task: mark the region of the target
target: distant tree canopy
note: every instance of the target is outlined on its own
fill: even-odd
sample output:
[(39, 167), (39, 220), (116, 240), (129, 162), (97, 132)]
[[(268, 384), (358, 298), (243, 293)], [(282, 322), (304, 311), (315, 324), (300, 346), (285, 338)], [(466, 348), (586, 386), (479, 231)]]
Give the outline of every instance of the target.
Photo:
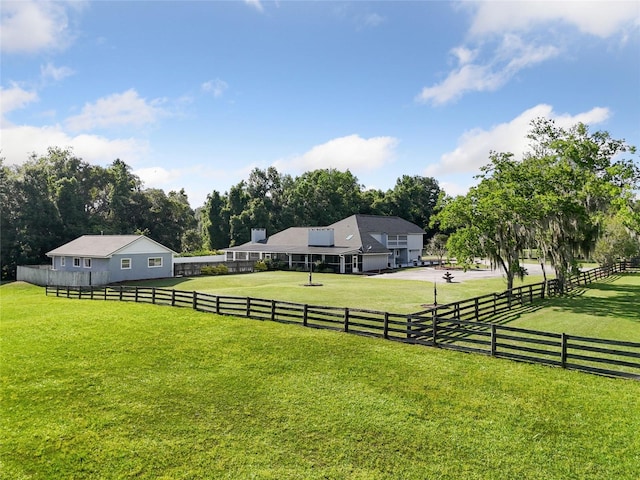
[(471, 189), (467, 195), (446, 199), (434, 221), (441, 228), (453, 231), (448, 240), (449, 253), (464, 262), (476, 256), (488, 257), (505, 271), (510, 289), (515, 277), (525, 274), (518, 261), (525, 248), (534, 247), (551, 262), (562, 289), (568, 276), (576, 271), (579, 255), (589, 258), (607, 225), (602, 221), (608, 216), (618, 217), (619, 221), (616, 225), (623, 226), (629, 231), (639, 226), (637, 204), (634, 199), (640, 180), (639, 168), (633, 161), (621, 158), (624, 153), (635, 153), (635, 149), (621, 140), (615, 140), (606, 132), (589, 133), (587, 125), (578, 124), (568, 129), (558, 127), (548, 119), (534, 120), (528, 137), (531, 141), (531, 149), (519, 162), (509, 153), (491, 153), (489, 164), (482, 169), (479, 184)]
[(396, 215), (412, 222), (427, 230), (439, 198), (443, 194), (434, 178), (404, 176), (398, 180), (394, 188), (385, 192), (378, 190), (366, 190), (351, 172), (332, 169), (319, 169), (307, 172), (295, 178), (278, 172), (273, 166), (265, 170), (256, 168), (251, 172), (248, 181), (241, 181), (224, 194), (214, 190), (208, 197), (202, 212), (204, 248), (213, 250), (250, 241), (250, 229), (255, 227), (266, 228), (268, 232), (277, 232), (292, 226), (325, 226), (354, 214)]
[(44, 156), (32, 155), (23, 165), (7, 166), (0, 160), (0, 208), (1, 250), (0, 264), (3, 279), (15, 278), (16, 265), (47, 263), (46, 252), (83, 234), (144, 234), (178, 252), (214, 250), (244, 243), (250, 239), (251, 228), (259, 227), (273, 233), (292, 226), (324, 226), (356, 213), (398, 215), (426, 229), (442, 192), (433, 178), (403, 176), (388, 192), (365, 190), (351, 172), (332, 169), (321, 169), (307, 172), (295, 178), (278, 172), (274, 167), (253, 170), (247, 179), (236, 184), (223, 194), (214, 190), (201, 208), (193, 211), (184, 190), (165, 193), (162, 189), (146, 188), (126, 163), (118, 159), (106, 167), (92, 165), (73, 155), (70, 150), (51, 147)]
[(106, 168), (89, 164), (76, 157), (68, 150), (50, 148), (45, 156), (33, 156), (22, 165), (9, 167), (0, 163), (1, 182), (0, 186), (1, 270), (3, 279), (14, 278), (17, 265), (46, 262), (46, 252), (83, 234), (124, 234), (145, 233), (155, 240), (179, 252), (182, 248), (181, 242), (184, 232), (197, 229), (197, 223), (184, 191), (166, 193), (157, 189), (143, 189), (141, 181), (123, 161), (116, 160)]
[[(325, 226), (353, 214), (397, 215), (427, 230), (426, 242), (440, 232), (429, 248), (443, 257), (445, 237), (448, 255), (463, 263), (478, 256), (487, 258), (505, 270), (509, 288), (517, 276), (525, 275), (518, 261), (525, 249), (536, 248), (552, 264), (561, 283), (576, 269), (578, 256), (596, 253), (597, 258), (610, 259), (633, 251), (640, 236), (640, 205), (635, 197), (640, 181), (640, 174), (635, 162), (621, 158), (624, 153), (636, 153), (634, 148), (604, 132), (590, 133), (587, 126), (580, 123), (569, 129), (560, 128), (547, 118), (534, 121), (529, 135), (532, 149), (519, 160), (510, 153), (489, 152), (489, 162), (481, 171), (478, 184), (463, 196), (447, 198), (434, 178), (402, 175), (388, 191), (365, 189), (351, 172), (319, 168), (294, 178), (273, 168), (254, 169), (249, 176), (223, 193), (211, 191), (202, 207), (192, 211), (185, 190), (166, 192), (160, 189), (146, 188), (126, 163), (118, 159), (106, 167), (94, 166), (74, 156), (71, 151), (52, 147), (44, 156), (33, 155), (21, 166), (5, 166), (0, 158), (0, 265), (3, 279), (15, 277), (16, 265), (47, 263), (46, 252), (83, 234), (122, 234), (143, 233), (179, 253), (218, 249), (249, 242), (251, 228), (265, 228), (271, 234), (293, 226)], [(619, 246), (620, 253), (606, 247), (613, 243)]]

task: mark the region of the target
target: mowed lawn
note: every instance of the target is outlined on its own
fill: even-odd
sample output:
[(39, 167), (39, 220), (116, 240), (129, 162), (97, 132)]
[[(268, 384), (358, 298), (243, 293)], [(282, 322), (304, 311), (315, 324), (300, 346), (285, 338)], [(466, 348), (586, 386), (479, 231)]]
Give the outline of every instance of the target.
[(558, 369), (283, 324), (217, 316), (187, 309), (140, 304), (45, 297), (43, 289), (15, 282), (0, 287), (1, 316), (0, 478), (14, 479), (101, 478), (190, 479), (202, 478), (255, 479), (638, 479), (640, 475), (640, 382), (607, 378)]
[(616, 275), (584, 287), (580, 287), (567, 296), (550, 298), (542, 302), (537, 302), (534, 307), (519, 315), (510, 315), (509, 325), (525, 328), (573, 335), (640, 342), (640, 274), (632, 274)]
[[(206, 276), (179, 278), (140, 282), (139, 284), (222, 295), (279, 300), (305, 304), (369, 309), (397, 313), (413, 313), (424, 309), (424, 304), (434, 304), (434, 284), (429, 281), (392, 279), (353, 275), (323, 274), (313, 273), (312, 282), (321, 286), (304, 286), (309, 280), (309, 274), (304, 272), (271, 271), (258, 273), (216, 276)], [(443, 304), (506, 290), (506, 282), (500, 276), (481, 280), (447, 283), (441, 280), (436, 286), (438, 304)], [(514, 286), (543, 282), (543, 276), (526, 276), (523, 282), (517, 281)]]

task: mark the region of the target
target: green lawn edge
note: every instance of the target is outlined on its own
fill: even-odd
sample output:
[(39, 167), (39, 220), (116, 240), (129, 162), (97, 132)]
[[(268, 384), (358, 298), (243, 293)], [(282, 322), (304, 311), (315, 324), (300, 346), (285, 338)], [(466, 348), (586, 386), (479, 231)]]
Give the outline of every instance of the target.
[(612, 379), (551, 368), (274, 323), (217, 316), (187, 309), (113, 302), (95, 302), (46, 297), (43, 289), (17, 283), (0, 287), (1, 317), (2, 412), (0, 453), (2, 478), (342, 478), (346, 479), (419, 478), (609, 478), (636, 479), (640, 473), (640, 382)]

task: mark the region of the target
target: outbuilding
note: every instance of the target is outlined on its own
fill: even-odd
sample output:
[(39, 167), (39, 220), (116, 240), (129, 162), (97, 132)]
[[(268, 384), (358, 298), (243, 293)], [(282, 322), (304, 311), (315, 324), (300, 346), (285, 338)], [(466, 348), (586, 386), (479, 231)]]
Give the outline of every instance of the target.
[(97, 285), (127, 281), (173, 277), (173, 259), (175, 252), (161, 244), (143, 235), (84, 235), (45, 254), (52, 259), (51, 268), (53, 272), (87, 273), (90, 278), (89, 285)]

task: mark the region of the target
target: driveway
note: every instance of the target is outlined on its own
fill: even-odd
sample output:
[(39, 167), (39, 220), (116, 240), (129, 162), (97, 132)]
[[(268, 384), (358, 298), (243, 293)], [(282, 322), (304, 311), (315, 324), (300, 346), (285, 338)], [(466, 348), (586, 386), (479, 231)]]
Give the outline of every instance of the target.
[[(433, 282), (435, 281), (439, 283), (444, 282), (443, 276), (447, 270), (438, 268), (428, 267), (411, 267), (396, 272), (386, 273), (375, 275), (371, 278), (382, 278), (406, 280), (417, 280)], [(492, 269), (485, 265), (481, 265), (480, 269), (471, 269), (466, 271), (458, 270), (449, 270), (453, 277), (453, 282), (458, 283), (486, 278), (501, 277), (505, 276), (501, 269)], [(538, 264), (526, 264), (525, 267), (530, 275), (542, 275), (542, 267)], [(552, 272), (547, 268), (548, 275)]]

